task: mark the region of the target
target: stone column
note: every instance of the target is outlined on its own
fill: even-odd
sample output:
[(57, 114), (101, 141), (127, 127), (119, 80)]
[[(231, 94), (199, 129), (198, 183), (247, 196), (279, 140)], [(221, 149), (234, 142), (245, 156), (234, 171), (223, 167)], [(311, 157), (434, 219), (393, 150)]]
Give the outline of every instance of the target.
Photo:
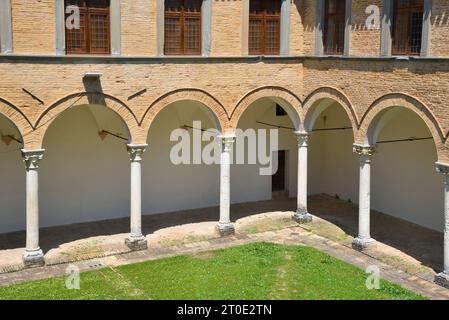
[(130, 214), (131, 232), (129, 236), (126, 240), (126, 245), (131, 249), (136, 251), (141, 250), (147, 250), (147, 241), (145, 237), (142, 233), (141, 220), (142, 213), (141, 206), (142, 201), (141, 198), (141, 168), (142, 156), (148, 145), (133, 145), (129, 144), (127, 148), (131, 161), (131, 199)]
[(306, 132), (295, 132), (298, 142), (298, 171), (297, 178), (298, 176), (297, 205), (297, 212), (293, 215), (293, 220), (301, 224), (303, 223), (307, 223), (312, 221), (312, 216), (308, 213), (307, 204), (307, 199), (308, 193), (307, 189), (308, 179), (308, 145), (310, 137), (310, 134)]
[(354, 239), (352, 245), (354, 249), (361, 250), (365, 249), (374, 242), (370, 235), (370, 188), (371, 184), (370, 180), (371, 168), (371, 158), (375, 151), (374, 146), (364, 145), (354, 145), (354, 151), (359, 155), (360, 161), (360, 170), (359, 193), (359, 233), (358, 237)]
[(230, 176), (231, 154), (234, 142), (235, 142), (235, 136), (221, 136), (221, 142), (222, 146), (220, 166), (221, 167), (220, 180), (220, 220), (217, 229), (221, 236), (226, 236), (234, 234), (235, 230), (234, 226), (231, 222), (230, 217)]
[(45, 150), (36, 150), (30, 151), (26, 150), (22, 150), (22, 154), (26, 168), (26, 249), (23, 257), (23, 261), (26, 268), (43, 266), (45, 263), (43, 253), (39, 246), (39, 207), (38, 184), (38, 175), (39, 161), (42, 160), (43, 156)]
[(444, 181), (444, 217), (445, 221), (444, 228), (444, 271), (439, 274), (435, 277), (435, 282), (440, 285), (449, 288), (449, 164), (437, 163), (437, 171), (443, 175)]

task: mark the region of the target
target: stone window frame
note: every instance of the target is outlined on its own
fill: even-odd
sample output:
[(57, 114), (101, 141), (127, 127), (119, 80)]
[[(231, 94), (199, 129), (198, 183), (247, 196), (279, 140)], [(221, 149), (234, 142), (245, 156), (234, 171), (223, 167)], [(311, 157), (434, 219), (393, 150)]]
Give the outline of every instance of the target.
[[(320, 56), (324, 56), (324, 42), (323, 33), (325, 14), (325, 0), (316, 0), (316, 6), (315, 37), (315, 55)], [(346, 0), (345, 5), (345, 30), (344, 45), (343, 56), (349, 56), (350, 52), (350, 36), (352, 20), (352, 0)]]
[[(121, 6), (120, 0), (110, 0), (110, 47), (112, 56), (121, 56)], [(55, 19), (56, 41), (56, 55), (66, 55), (65, 25), (65, 5), (64, 0), (55, 0)]]
[[(280, 38), (280, 56), (290, 56), (290, 37), (291, 15), (291, 0), (278, 0), (282, 2), (281, 7), (281, 14), (280, 21), (281, 19)], [(249, 54), (248, 46), (249, 40), (249, 20), (250, 4), (250, 0), (242, 0), (243, 11), (242, 18), (242, 40), (242, 56), (248, 56)]]
[(9, 54), (13, 52), (12, 31), (12, 15), (11, 0), (0, 0), (0, 45), (2, 54)]
[[(380, 55), (386, 57), (392, 56), (392, 21), (394, 6), (394, 0), (383, 0), (383, 7), (381, 23), (381, 44)], [(423, 0), (424, 2), (423, 25), (421, 47), (421, 51), (419, 56), (426, 57), (430, 55), (431, 22), (432, 8), (433, 4), (432, 0)]]
[[(201, 33), (201, 55), (206, 57), (210, 55), (211, 51), (212, 31), (212, 0), (203, 0), (201, 11), (201, 24), (202, 28)], [(164, 32), (165, 20), (165, 0), (157, 0), (156, 6), (157, 14), (157, 56), (164, 56), (164, 46), (165, 36)]]

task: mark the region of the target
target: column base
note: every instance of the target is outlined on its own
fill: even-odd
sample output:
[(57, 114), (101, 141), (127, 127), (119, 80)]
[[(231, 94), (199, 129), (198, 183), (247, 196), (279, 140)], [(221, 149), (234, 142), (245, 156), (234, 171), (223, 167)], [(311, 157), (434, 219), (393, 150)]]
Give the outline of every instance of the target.
[(449, 289), (449, 274), (448, 274), (444, 272), (437, 274), (435, 277), (434, 282), (439, 285), (448, 289)]
[(23, 256), (23, 261), (25, 268), (32, 268), (41, 267), (45, 265), (45, 261), (43, 253), (41, 249), (38, 249), (34, 250), (26, 250), (26, 251)]
[(223, 237), (231, 236), (235, 234), (235, 228), (233, 224), (232, 223), (224, 224), (219, 223), (216, 227), (216, 229), (220, 236)]
[(139, 237), (135, 237), (129, 236), (125, 241), (125, 243), (128, 247), (130, 249), (133, 251), (143, 251), (148, 249), (148, 244), (146, 238), (143, 236)]
[(354, 239), (352, 243), (352, 248), (356, 250), (361, 251), (365, 250), (369, 247), (375, 243), (375, 240), (371, 238), (367, 238), (367, 239), (358, 237)]
[(312, 222), (313, 218), (313, 216), (306, 212), (307, 213), (302, 213), (298, 212), (293, 215), (292, 219), (299, 224), (303, 224)]

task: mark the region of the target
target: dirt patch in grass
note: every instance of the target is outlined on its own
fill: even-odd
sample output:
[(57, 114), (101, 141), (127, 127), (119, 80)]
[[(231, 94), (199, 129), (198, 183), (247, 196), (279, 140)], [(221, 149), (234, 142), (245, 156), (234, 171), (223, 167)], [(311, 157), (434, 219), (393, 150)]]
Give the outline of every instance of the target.
[(345, 244), (349, 244), (353, 241), (353, 237), (345, 233), (342, 229), (331, 223), (321, 219), (315, 218), (313, 222), (309, 224), (303, 225), (303, 228), (313, 233), (331, 240), (337, 242)]
[(216, 222), (206, 222), (202, 223), (182, 225), (159, 230), (148, 236), (148, 242), (150, 247), (155, 246), (166, 248), (181, 246), (188, 244), (206, 241), (219, 237), (215, 230)]
[(274, 212), (267, 214), (262, 214), (244, 218), (236, 222), (236, 229), (238, 234), (254, 234), (266, 232), (271, 231), (276, 231), (284, 229), (291, 227), (297, 226), (296, 222), (292, 220), (292, 212)]
[(216, 255), (214, 252), (209, 251), (207, 252), (201, 252), (193, 254), (192, 257), (195, 259), (204, 260), (208, 260), (212, 259), (217, 256)]
[(404, 271), (410, 274), (418, 274), (426, 272), (429, 272), (429, 268), (424, 267), (424, 266), (412, 263), (398, 256), (393, 256), (385, 254), (379, 254), (377, 257), (379, 260), (393, 267)]
[(200, 235), (190, 234), (191, 235), (187, 235), (180, 237), (174, 238), (164, 237), (160, 238), (158, 242), (159, 246), (166, 248), (179, 246), (186, 245), (186, 244), (199, 242), (206, 241), (211, 238), (208, 238), (210, 237), (204, 235)]
[(105, 253), (104, 249), (101, 246), (101, 241), (93, 241), (91, 242), (85, 243), (73, 246), (66, 249), (60, 253), (62, 257), (71, 260), (75, 260), (88, 259), (92, 257), (98, 256)]

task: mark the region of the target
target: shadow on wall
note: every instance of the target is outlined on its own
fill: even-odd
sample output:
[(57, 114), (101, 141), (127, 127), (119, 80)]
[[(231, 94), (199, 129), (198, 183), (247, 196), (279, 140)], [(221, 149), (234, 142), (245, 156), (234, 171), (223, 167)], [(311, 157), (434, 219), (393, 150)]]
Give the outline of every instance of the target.
[(126, 149), (126, 141), (110, 135), (99, 136), (99, 132), (106, 130), (127, 139), (127, 130), (119, 117), (112, 111), (102, 106), (94, 106), (90, 105), (77, 107), (67, 110), (51, 124), (45, 136), (44, 145), (46, 152), (40, 166), (40, 222), (42, 227), (123, 217), (128, 216), (129, 206), (129, 159)]

